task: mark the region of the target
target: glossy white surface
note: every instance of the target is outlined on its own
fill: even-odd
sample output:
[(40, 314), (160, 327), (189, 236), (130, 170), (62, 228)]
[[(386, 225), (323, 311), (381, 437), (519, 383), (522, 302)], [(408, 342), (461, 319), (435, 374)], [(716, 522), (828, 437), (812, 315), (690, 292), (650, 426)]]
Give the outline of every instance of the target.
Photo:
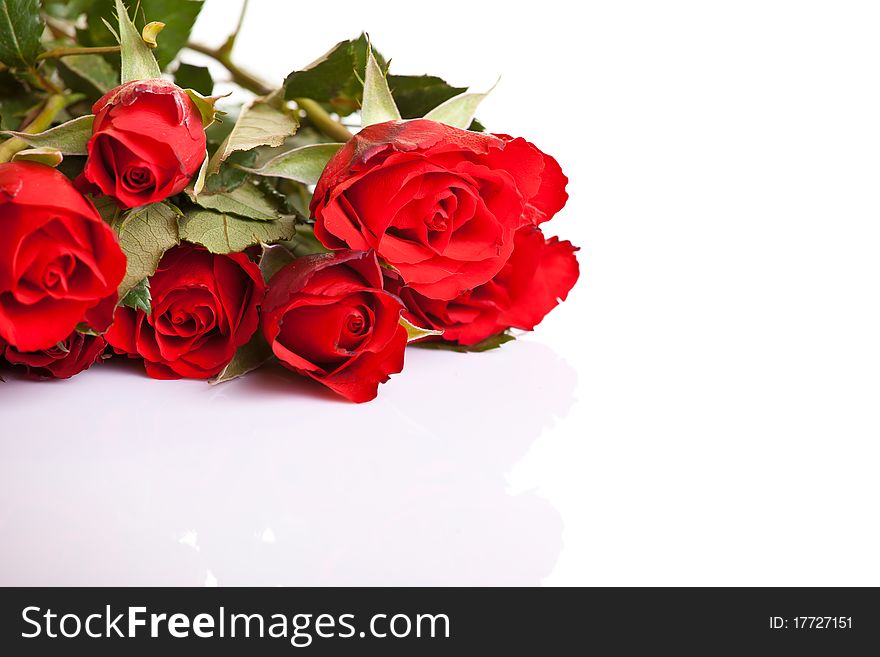
[(45, 384), (14, 380), (3, 386), (3, 433), (0, 469), (1, 582), (5, 584), (202, 584), (239, 585), (512, 583), (536, 584), (552, 570), (561, 549), (562, 524), (558, 511), (532, 491), (511, 496), (505, 477), (538, 437), (569, 412), (576, 381), (575, 371), (547, 347), (525, 341), (486, 357), (419, 350), (408, 354), (410, 368), (423, 373), (421, 386), (401, 377), (386, 386), (381, 403), (357, 406), (338, 401), (313, 383), (291, 378), (279, 367), (216, 388), (193, 381), (154, 383), (125, 361), (97, 367), (75, 380)]
[[(331, 44), (366, 28), (400, 73), (432, 73), (487, 89), (502, 72), (502, 81), (478, 114), (493, 129), (527, 136), (559, 159), (572, 181), (568, 209), (547, 227), (581, 245), (582, 279), (569, 300), (531, 335), (493, 354), (467, 355), (411, 351), (406, 369), (369, 405), (348, 405), (273, 370), (214, 389), (195, 382), (151, 382), (125, 363), (97, 369), (71, 382), (41, 385), (15, 380), (0, 386), (0, 583), (360, 584), (379, 583), (879, 585), (880, 434), (880, 257), (880, 87), (875, 85), (880, 8), (869, 2), (583, 2), (503, 3), (448, 1), (437, 11), (401, 1), (306, 5), (254, 0), (236, 58), (272, 82), (323, 53)], [(230, 3), (210, 1), (197, 38), (218, 45), (236, 19)], [(551, 108), (560, 99), (579, 109), (559, 117)], [(301, 25), (332, 11), (320, 29)]]

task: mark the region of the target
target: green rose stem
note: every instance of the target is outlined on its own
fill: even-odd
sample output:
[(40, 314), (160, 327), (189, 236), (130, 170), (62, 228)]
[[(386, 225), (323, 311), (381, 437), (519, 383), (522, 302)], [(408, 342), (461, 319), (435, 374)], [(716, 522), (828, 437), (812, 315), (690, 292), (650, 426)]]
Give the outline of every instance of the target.
[(271, 93), (272, 89), (267, 85), (253, 75), (237, 66), (231, 59), (225, 48), (214, 49), (204, 45), (196, 43), (188, 43), (186, 47), (190, 49), (208, 56), (222, 64), (230, 73), (234, 82), (240, 86), (262, 96)]
[(40, 60), (61, 58), (69, 56), (97, 54), (108, 54), (120, 52), (120, 46), (107, 46), (105, 47), (60, 47), (49, 50), (42, 53), (36, 58)]
[(302, 109), (319, 130), (329, 137), (340, 142), (347, 142), (353, 135), (346, 127), (331, 117), (323, 108), (319, 103), (311, 99), (303, 98), (294, 99), (298, 106)]
[[(68, 104), (68, 99), (62, 94), (53, 94), (48, 97), (42, 109), (22, 131), (31, 134), (39, 133), (49, 128), (55, 118)], [(28, 147), (27, 143), (19, 138), (13, 137), (0, 144), (0, 163), (7, 162), (18, 152)]]
[(225, 43), (220, 47), (219, 51), (228, 57), (230, 57), (238, 35), (241, 31), (248, 8), (249, 0), (243, 0), (238, 22), (234, 30), (227, 39)]
[(48, 78), (43, 75), (39, 68), (31, 66), (28, 71), (33, 77), (37, 85), (53, 95), (60, 94), (62, 93), (62, 89), (55, 84)]
[[(196, 43), (190, 43), (186, 45), (190, 49), (208, 56), (219, 62), (228, 70), (236, 84), (259, 95), (267, 95), (273, 91), (269, 86), (248, 72), (242, 69), (232, 62), (227, 49), (215, 49)], [(347, 141), (352, 137), (352, 133), (344, 126), (333, 118), (315, 100), (304, 98), (293, 99), (305, 113), (316, 127), (327, 136), (337, 141), (343, 142)]]

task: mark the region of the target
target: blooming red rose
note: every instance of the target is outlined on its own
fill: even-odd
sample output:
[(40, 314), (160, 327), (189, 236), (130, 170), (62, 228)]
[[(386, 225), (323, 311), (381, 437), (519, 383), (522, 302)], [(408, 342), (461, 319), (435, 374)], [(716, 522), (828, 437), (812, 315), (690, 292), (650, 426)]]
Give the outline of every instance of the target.
[(345, 250), (301, 257), (278, 272), (271, 280), (263, 309), (262, 328), (275, 356), (288, 368), (312, 378), (353, 402), (366, 402), (376, 397), (378, 385), (402, 370), (408, 334), (399, 322), (403, 307), (400, 299), (384, 290), (381, 269), (374, 253)]
[(126, 259), (118, 244), (115, 234), (102, 220), (91, 203), (85, 199), (61, 173), (48, 166), (27, 162), (0, 164), (0, 336), (22, 351), (36, 351), (50, 348), (67, 338), (79, 323), (85, 322), (100, 331), (109, 325), (118, 298), (117, 289), (125, 273)]
[(509, 328), (532, 330), (560, 301), (564, 300), (578, 278), (579, 268), (574, 254), (577, 249), (568, 242), (555, 238), (545, 239), (539, 228), (527, 225), (517, 232), (512, 256), (499, 273), (490, 281), (451, 300), (430, 299), (407, 287), (397, 288), (393, 277), (389, 278), (389, 289), (399, 293), (411, 315), (410, 319), (415, 325), (445, 331), (441, 339), (464, 345), (472, 345)]
[(511, 256), (515, 232), (524, 225), (548, 220), (567, 202), (566, 179), (557, 163), (525, 140), (459, 130), (427, 119), (389, 122), (370, 126), (358, 133), (329, 162), (318, 183), (310, 209), (316, 221), (315, 234), (327, 248), (375, 249), (380, 257), (396, 268), (411, 288), (433, 299), (450, 299), (491, 279)]
[(10, 364), (25, 366), (30, 376), (34, 378), (44, 379), (48, 378), (67, 379), (85, 370), (100, 360), (106, 345), (104, 338), (96, 335), (87, 335), (74, 331), (69, 337), (51, 348), (34, 352), (23, 352), (11, 346), (5, 349), (5, 358)]
[(206, 379), (219, 373), (232, 359), (237, 349), (247, 343), (259, 326), (258, 307), (265, 293), (265, 286), (259, 267), (243, 253), (223, 255), (212, 254), (204, 248), (186, 244), (169, 250), (163, 257), (155, 274), (149, 279), (151, 296), (151, 313), (122, 306), (117, 309), (113, 325), (105, 336), (109, 344), (119, 353), (143, 358), (148, 376), (159, 379), (193, 378)]
[(92, 136), (88, 144), (88, 157), (84, 173), (85, 179), (100, 189), (104, 194), (114, 197), (122, 207), (129, 208), (160, 201), (182, 191), (199, 169), (205, 157), (206, 139), (200, 113), (186, 93), (174, 84), (164, 80), (142, 80), (127, 83), (110, 91), (92, 106), (95, 117)]

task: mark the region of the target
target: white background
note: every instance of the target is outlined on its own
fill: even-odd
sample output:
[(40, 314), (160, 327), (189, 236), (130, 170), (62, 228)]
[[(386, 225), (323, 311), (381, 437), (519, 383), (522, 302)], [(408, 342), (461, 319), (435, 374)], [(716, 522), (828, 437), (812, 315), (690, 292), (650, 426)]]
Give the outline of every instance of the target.
[[(198, 382), (152, 382), (133, 364), (105, 365), (69, 382), (39, 384), (14, 380), (0, 387), (1, 583), (221, 584), (880, 585), (878, 499), (880, 358), (878, 178), (880, 167), (879, 8), (872, 2), (751, 1), (725, 2), (390, 2), (283, 3), (253, 0), (235, 59), (272, 83), (365, 28), (398, 73), (432, 73), (482, 91), (503, 78), (478, 115), (492, 130), (525, 136), (559, 159), (570, 178), (571, 202), (547, 228), (581, 245), (582, 279), (570, 297), (536, 332), (494, 353), (465, 355), (410, 350), (406, 367), (370, 405), (348, 405), (275, 369), (213, 389)], [(236, 21), (238, 2), (209, 1), (195, 31), (197, 40), (219, 46)]]

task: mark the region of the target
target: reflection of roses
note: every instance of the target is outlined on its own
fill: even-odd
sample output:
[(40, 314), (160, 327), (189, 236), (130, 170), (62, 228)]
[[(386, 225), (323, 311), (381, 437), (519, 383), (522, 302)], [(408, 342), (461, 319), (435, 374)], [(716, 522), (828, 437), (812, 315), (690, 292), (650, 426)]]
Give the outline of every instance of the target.
[(142, 80), (127, 83), (110, 91), (93, 106), (95, 117), (92, 136), (88, 145), (88, 157), (84, 175), (87, 181), (97, 186), (104, 194), (114, 197), (122, 207), (130, 208), (160, 201), (182, 191), (197, 172), (205, 156), (206, 140), (200, 113), (186, 93), (172, 83), (162, 80)]
[(316, 222), (315, 234), (327, 248), (375, 249), (380, 257), (395, 267), (413, 290), (433, 299), (451, 299), (489, 280), (501, 270), (514, 248), (514, 234), (522, 225), (539, 223), (552, 217), (567, 202), (566, 179), (556, 161), (522, 139), (471, 132), (423, 119), (370, 125), (350, 140), (329, 162), (317, 185), (311, 207)]
[(166, 252), (156, 272), (150, 279), (151, 314), (125, 307), (118, 307), (113, 325), (106, 335), (107, 341), (117, 352), (143, 358), (148, 376), (159, 379), (193, 378), (206, 379), (218, 374), (232, 359), (236, 350), (250, 339), (258, 327), (258, 307), (266, 289), (259, 268), (244, 254), (215, 255), (200, 247), (183, 245)]
[(556, 238), (545, 239), (540, 230), (533, 226), (520, 228), (515, 237), (515, 248), (510, 259), (492, 280), (451, 300), (436, 300), (428, 298), (407, 287), (400, 289), (393, 276), (389, 276), (389, 289), (398, 292), (406, 305), (414, 324), (444, 331), (442, 339), (465, 345), (472, 345), (509, 328), (532, 330), (560, 301), (564, 300), (578, 278), (578, 263), (574, 256), (575, 248), (567, 241), (561, 242)]
[(262, 316), (263, 332), (275, 355), (286, 367), (312, 378), (352, 401), (364, 402), (376, 398), (378, 385), (402, 370), (408, 333), (400, 324), (402, 305), (397, 297), (383, 290), (382, 273), (374, 252), (339, 251), (300, 257), (278, 272), (270, 281)]
[(102, 220), (94, 208), (61, 173), (48, 166), (29, 162), (0, 163), (0, 307), (0, 336), (22, 351), (36, 351), (50, 348), (70, 335), (78, 324), (85, 322), (100, 331), (108, 326), (118, 299), (117, 289), (125, 273), (126, 261), (113, 232)]
[(12, 347), (5, 348), (5, 358), (10, 364), (25, 366), (30, 377), (43, 379), (48, 378), (66, 379), (80, 373), (99, 361), (106, 345), (103, 337), (74, 332), (67, 339), (48, 349), (34, 352), (22, 352)]

